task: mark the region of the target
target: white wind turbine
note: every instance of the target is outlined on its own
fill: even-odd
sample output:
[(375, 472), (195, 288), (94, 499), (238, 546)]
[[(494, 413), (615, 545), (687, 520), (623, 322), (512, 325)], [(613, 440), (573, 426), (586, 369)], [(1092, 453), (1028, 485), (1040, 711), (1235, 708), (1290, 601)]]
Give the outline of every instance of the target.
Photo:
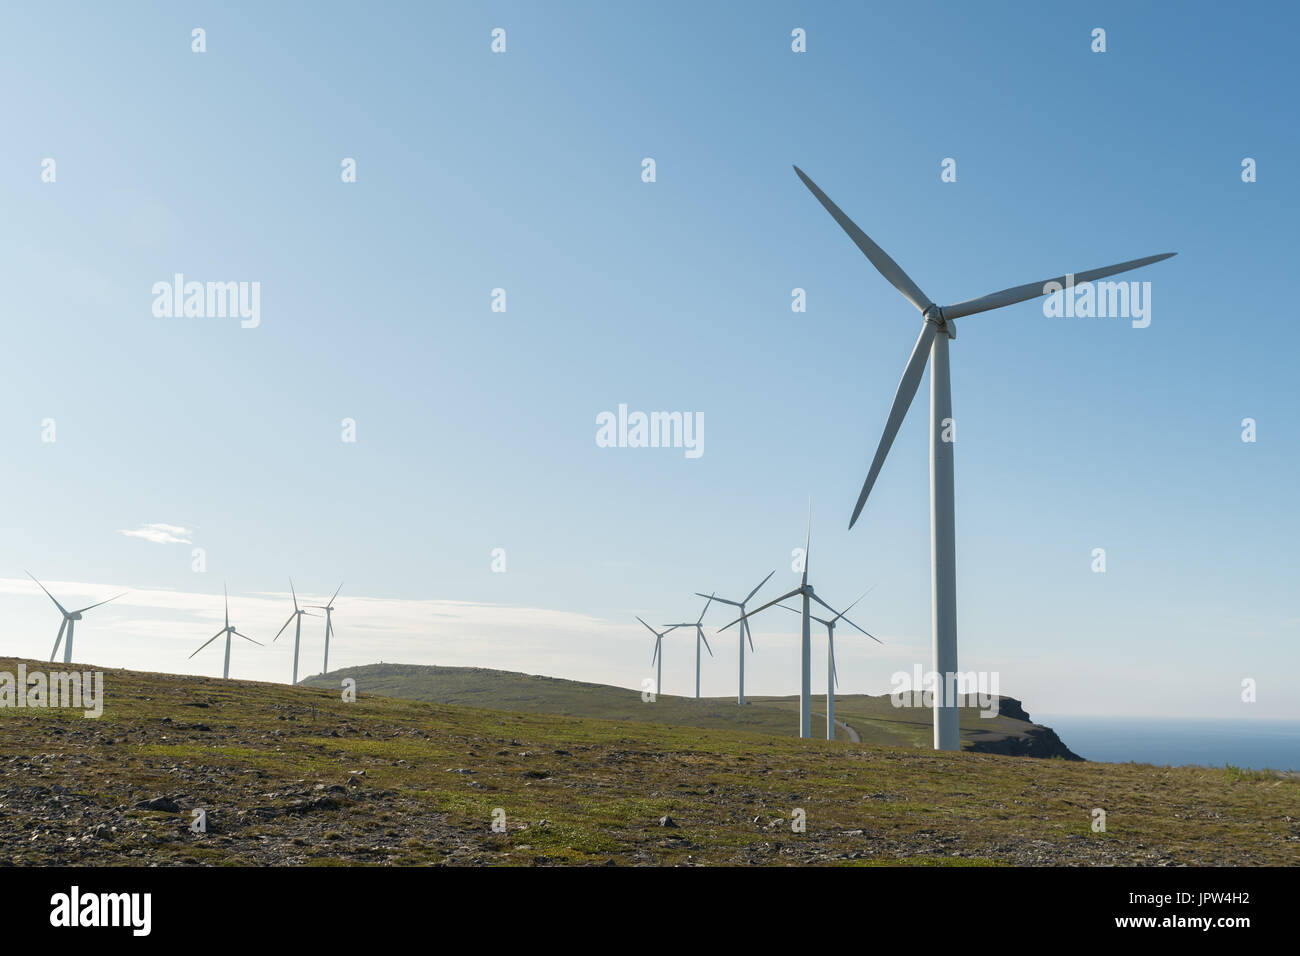
[(712, 657), (712, 652), (704, 635), (702, 624), (702, 620), (713, 600), (713, 595), (699, 595), (709, 598), (705, 606), (696, 622), (689, 622), (672, 625), (663, 625), (672, 629), (680, 627), (688, 628), (695, 627), (697, 634), (695, 690), (695, 699), (700, 699), (701, 657), (700, 649), (701, 641), (708, 650), (708, 654)]
[[(742, 632), (738, 643), (739, 651), (738, 684), (738, 704), (742, 706), (745, 704), (744, 688), (745, 658), (744, 646), (747, 639), (752, 653), (754, 648), (747, 618), (742, 623)], [(714, 597), (710, 598), (719, 603), (737, 607), (743, 617), (746, 610), (746, 605), (771, 577), (775, 574), (774, 570), (740, 602)], [(697, 596), (704, 597), (711, 597), (700, 592), (696, 592)]]
[(236, 635), (262, 647), (261, 643), (239, 632), (229, 623), (228, 600), (228, 595), (223, 585), (223, 593), (225, 593), (225, 627), (203, 644), (189, 656), (190, 660), (215, 640), (224, 634), (226, 639), (223, 672), (223, 679), (229, 677), (229, 671), (231, 640), (231, 635)]
[(51, 653), (50, 662), (54, 661), (66, 630), (66, 641), (64, 645), (64, 663), (71, 663), (75, 622), (81, 620), (84, 612), (124, 596), (125, 592), (108, 599), (74, 611), (67, 611), (53, 596), (30, 572), (26, 572), (50, 598), (60, 611), (63, 617), (56, 640)]
[(320, 606), (309, 606), (313, 608), (324, 610), (326, 618), (326, 625), (324, 655), (324, 660), (322, 674), (328, 673), (328, 660), (329, 644), (332, 633), (332, 619), (333, 603), (338, 594), (341, 591), (342, 581), (333, 596), (329, 600), (326, 605)]
[(799, 587), (767, 603), (754, 611), (745, 613), (719, 630), (724, 630), (792, 597), (799, 596), (802, 603), (801, 676), (799, 734), (801, 738), (811, 738), (811, 671), (810, 603), (815, 600), (833, 614), (839, 613), (814, 593), (814, 589), (808, 582), (808, 570), (810, 555), (811, 504), (809, 506), (808, 529), (804, 553), (801, 583)]
[(301, 616), (313, 616), (307, 610), (299, 608), (296, 598), (296, 593), (290, 577), (291, 589), (295, 610), (291, 614), (273, 640), (273, 644), (291, 622), (296, 622), (293, 667), (292, 684), (296, 685), (298, 669), (301, 628)]
[(849, 218), (796, 166), (798, 176), (880, 273), (923, 314), (923, 326), (901, 378), (882, 435), (850, 521), (851, 529), (862, 511), (887, 454), (916, 393), (928, 358), (931, 367), (930, 478), (931, 501), (933, 669), (944, 692), (934, 694), (933, 737), (935, 750), (960, 750), (956, 685), (957, 669), (953, 451), (951, 439), (942, 434), (952, 421), (948, 342), (957, 334), (952, 320), (1050, 294), (1046, 285), (1089, 282), (1167, 259), (1175, 253), (1166, 253), (1011, 288), (942, 308), (929, 299), (906, 273)]
[[(844, 610), (828, 620), (813, 615), (811, 619), (827, 627), (828, 651), (826, 720), (827, 740), (834, 740), (834, 693), (838, 683), (834, 654), (834, 628), (841, 619), (878, 643), (884, 643), (846, 617), (847, 612), (865, 597), (866, 592)], [(800, 614), (799, 609), (781, 605), (784, 609)]]
[(665, 635), (678, 627), (679, 625), (670, 626), (662, 631), (657, 631), (638, 616), (637, 618), (656, 638), (651, 664), (657, 664), (657, 670), (655, 686), (655, 692), (656, 698), (661, 692), (662, 664), (662, 640)]

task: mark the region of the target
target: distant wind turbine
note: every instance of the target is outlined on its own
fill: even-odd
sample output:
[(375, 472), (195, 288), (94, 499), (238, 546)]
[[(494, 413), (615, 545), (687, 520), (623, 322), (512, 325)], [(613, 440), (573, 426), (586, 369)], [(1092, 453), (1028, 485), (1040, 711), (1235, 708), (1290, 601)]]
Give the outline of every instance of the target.
[(851, 529), (861, 513), (904, 418), (916, 394), (928, 359), (931, 373), (930, 470), (931, 512), (933, 669), (944, 692), (934, 693), (933, 742), (935, 750), (959, 751), (958, 703), (955, 684), (958, 664), (956, 628), (954, 464), (952, 439), (944, 434), (953, 421), (947, 342), (956, 336), (955, 319), (1033, 299), (1049, 294), (1049, 284), (1086, 283), (1161, 261), (1176, 253), (1165, 253), (1007, 289), (941, 308), (925, 295), (906, 272), (831, 201), (796, 165), (796, 174), (885, 279), (922, 313), (923, 325), (903, 373), (878, 446), (848, 525)]
[(809, 507), (808, 528), (803, 563), (802, 579), (799, 587), (767, 603), (754, 611), (745, 613), (719, 630), (725, 630), (787, 599), (797, 596), (801, 598), (802, 633), (801, 644), (801, 676), (799, 734), (801, 738), (811, 738), (811, 662), (810, 603), (815, 601), (834, 614), (839, 613), (814, 593), (814, 588), (808, 583), (810, 554), (811, 503)]
[[(738, 684), (738, 704), (742, 706), (745, 704), (744, 688), (745, 658), (744, 646), (747, 639), (753, 652), (753, 644), (747, 618), (742, 623), (742, 632), (738, 643), (739, 651)], [(737, 607), (743, 617), (745, 613), (747, 603), (767, 582), (775, 573), (775, 569), (740, 602), (715, 597), (711, 598), (719, 603)], [(711, 597), (700, 592), (696, 592), (697, 596), (704, 597)]]
[(188, 657), (191, 659), (215, 640), (224, 634), (226, 638), (223, 672), (223, 679), (229, 677), (229, 671), (231, 640), (231, 635), (235, 635), (263, 647), (261, 643), (239, 632), (229, 623), (228, 600), (228, 594), (223, 585), (223, 593), (225, 593), (225, 627), (202, 645)]
[[(835, 689), (838, 683), (834, 654), (834, 627), (842, 619), (873, 640), (884, 643), (846, 617), (847, 612), (865, 597), (865, 592), (842, 612), (838, 612), (834, 617), (828, 620), (812, 616), (813, 620), (827, 627), (828, 655), (826, 716), (827, 740), (834, 740), (834, 715)], [(797, 613), (801, 613), (797, 608), (781, 605), (784, 609)]]
[(689, 628), (694, 627), (697, 633), (695, 689), (695, 699), (700, 699), (701, 659), (700, 647), (701, 643), (707, 648), (710, 657), (714, 656), (703, 633), (702, 620), (713, 600), (713, 595), (700, 595), (709, 599), (696, 622), (689, 622), (673, 625), (663, 625), (671, 629), (679, 627)]
[(656, 697), (661, 693), (662, 663), (662, 640), (665, 635), (681, 625), (668, 626), (666, 630), (657, 631), (638, 616), (637, 618), (656, 638), (651, 664), (655, 665), (657, 660), (657, 670), (655, 688)]
[(63, 615), (63, 619), (51, 653), (50, 662), (54, 661), (63, 638), (65, 629), (67, 639), (64, 645), (64, 663), (71, 663), (75, 622), (81, 620), (84, 612), (124, 596), (125, 592), (108, 599), (74, 611), (67, 611), (41, 583), (28, 571), (28, 575), (50, 598)]
[(333, 603), (338, 594), (341, 590), (342, 582), (341, 582), (335, 593), (324, 606), (309, 606), (313, 608), (324, 610), (326, 618), (326, 624), (324, 658), (323, 669), (322, 673), (328, 673), (328, 661), (329, 643), (332, 632), (332, 617)]
[(295, 610), (291, 614), (273, 640), (273, 644), (290, 623), (296, 622), (294, 650), (292, 684), (297, 685), (297, 679), (301, 630), (301, 616), (312, 616), (309, 611), (299, 608), (296, 598), (296, 592), (290, 577), (291, 589)]

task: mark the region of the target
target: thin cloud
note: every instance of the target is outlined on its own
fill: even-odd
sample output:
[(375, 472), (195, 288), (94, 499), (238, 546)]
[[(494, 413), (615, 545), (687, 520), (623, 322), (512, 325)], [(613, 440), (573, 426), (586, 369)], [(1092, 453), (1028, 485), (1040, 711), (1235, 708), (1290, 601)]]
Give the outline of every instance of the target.
[(161, 523), (149, 523), (135, 530), (129, 530), (119, 529), (119, 533), (129, 537), (137, 537), (153, 543), (164, 544), (171, 544), (175, 543), (190, 544), (193, 531), (184, 527)]

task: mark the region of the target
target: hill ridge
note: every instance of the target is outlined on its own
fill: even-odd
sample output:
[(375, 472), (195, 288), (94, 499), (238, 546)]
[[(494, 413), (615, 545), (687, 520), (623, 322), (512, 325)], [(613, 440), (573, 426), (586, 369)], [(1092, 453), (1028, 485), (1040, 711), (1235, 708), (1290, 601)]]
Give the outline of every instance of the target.
[[(796, 736), (798, 697), (753, 695), (741, 709), (733, 697), (696, 698), (667, 694), (652, 702), (644, 701), (640, 691), (620, 686), (482, 667), (381, 662), (344, 668), (306, 678), (300, 683), (317, 687), (336, 687), (346, 678), (357, 680), (357, 692), (504, 711), (623, 720), (670, 726), (745, 730), (788, 736)], [(1019, 756), (1083, 760), (1066, 746), (1051, 728), (1033, 723), (1020, 700), (1003, 696), (997, 698), (997, 717), (984, 718), (973, 708), (961, 708), (963, 750)], [(929, 749), (931, 740), (931, 714), (923, 708), (893, 706), (889, 695), (836, 695), (836, 717), (859, 735), (861, 743)], [(815, 721), (812, 737), (825, 739), (824, 709), (820, 722)], [(853, 735), (840, 728), (835, 739), (851, 740)], [(814, 708), (826, 695), (813, 695)]]

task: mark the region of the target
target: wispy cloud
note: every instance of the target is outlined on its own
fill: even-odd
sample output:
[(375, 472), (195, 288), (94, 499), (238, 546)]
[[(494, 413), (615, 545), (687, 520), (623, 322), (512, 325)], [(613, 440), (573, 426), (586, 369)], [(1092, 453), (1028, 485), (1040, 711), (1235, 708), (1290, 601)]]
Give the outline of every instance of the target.
[(126, 536), (140, 538), (153, 543), (164, 544), (180, 543), (185, 544), (192, 543), (190, 537), (194, 531), (185, 527), (162, 523), (149, 523), (135, 530), (119, 529), (119, 533)]

